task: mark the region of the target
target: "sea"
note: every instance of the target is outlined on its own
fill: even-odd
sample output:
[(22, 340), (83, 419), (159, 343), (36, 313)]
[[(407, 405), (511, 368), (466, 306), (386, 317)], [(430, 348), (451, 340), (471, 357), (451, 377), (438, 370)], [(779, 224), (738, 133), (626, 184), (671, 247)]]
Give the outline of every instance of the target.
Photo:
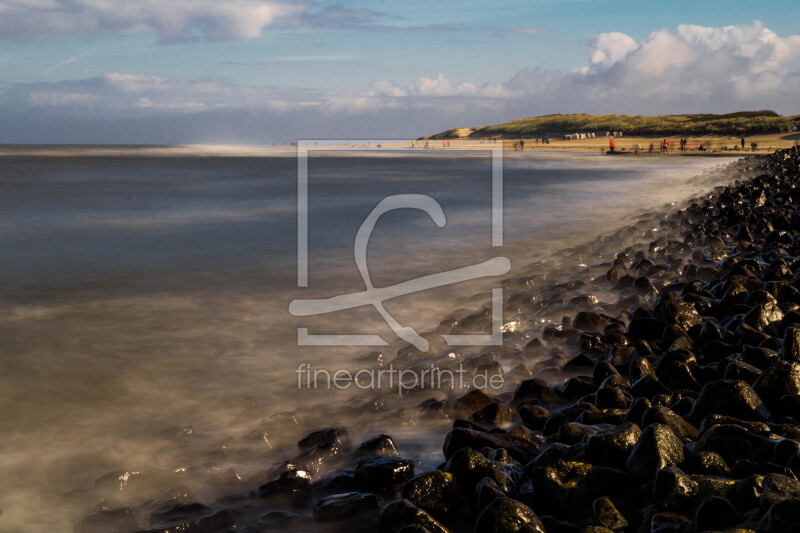
[[(413, 410), (426, 396), (308, 382), (298, 368), (357, 371), (381, 360), (388, 364), (405, 345), (374, 305), (298, 317), (288, 312), (292, 300), (317, 300), (310, 311), (322, 311), (329, 297), (385, 287), (503, 257), (510, 261), (510, 271), (397, 296), (384, 301), (385, 312), (399, 324), (420, 333), (434, 331), (441, 320), (478, 309), (503, 281), (536, 269), (562, 273), (582, 266), (553, 261), (554, 254), (648, 217), (653, 218), (734, 179), (725, 169), (731, 159), (562, 153), (506, 153), (499, 167), (489, 151), (313, 150), (303, 162), (289, 149), (233, 155), (194, 150), (165, 155), (132, 148), (114, 153), (89, 147), (43, 151), (5, 147), (0, 156), (0, 532), (69, 531), (87, 513), (129, 504), (144, 509), (165, 495), (183, 491), (207, 505), (222, 495), (254, 490), (272, 466), (297, 454), (296, 441), (311, 430), (345, 424), (354, 443), (384, 431), (392, 435), (403, 455), (415, 458), (422, 469), (438, 464), (447, 424), (399, 423), (383, 416), (391, 410)], [(358, 231), (384, 198), (402, 198), (401, 206), (378, 217), (365, 245), (366, 273), (355, 262)], [(316, 345), (314, 339), (341, 339), (340, 335), (378, 335), (386, 345), (340, 346)], [(440, 207), (443, 220), (405, 203), (409, 194)], [(299, 185), (298, 169), (307, 168), (306, 186)], [(452, 397), (453, 391), (430, 391), (430, 397)]]

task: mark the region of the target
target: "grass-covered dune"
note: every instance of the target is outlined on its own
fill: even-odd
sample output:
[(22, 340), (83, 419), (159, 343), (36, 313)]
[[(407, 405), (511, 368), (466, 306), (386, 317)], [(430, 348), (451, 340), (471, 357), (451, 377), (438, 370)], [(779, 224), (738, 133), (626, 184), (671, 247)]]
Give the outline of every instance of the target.
[(800, 126), (800, 115), (782, 116), (772, 111), (739, 112), (721, 115), (703, 114), (649, 116), (570, 114), (557, 114), (519, 119), (500, 124), (471, 129), (461, 128), (445, 131), (426, 138), (431, 139), (449, 139), (467, 136), (471, 138), (493, 137), (516, 138), (526, 136), (561, 135), (580, 132), (587, 133), (593, 132), (620, 131), (626, 135), (641, 136), (700, 136), (704, 135), (723, 136), (745, 136), (761, 134), (791, 132), (793, 126)]

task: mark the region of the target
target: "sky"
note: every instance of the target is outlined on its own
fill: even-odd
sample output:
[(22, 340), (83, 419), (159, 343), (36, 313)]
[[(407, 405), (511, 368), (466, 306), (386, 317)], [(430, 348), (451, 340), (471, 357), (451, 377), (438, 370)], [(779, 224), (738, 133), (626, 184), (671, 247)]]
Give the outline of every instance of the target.
[(492, 2), (468, 0), (443, 1), (211, 0), (0, 0), (0, 143), (268, 144), (307, 139), (412, 138), (456, 127), (472, 127), (549, 113), (639, 114), (718, 113), (769, 108), (782, 114), (800, 114), (800, 4), (795, 0), (759, 1), (539, 0)]

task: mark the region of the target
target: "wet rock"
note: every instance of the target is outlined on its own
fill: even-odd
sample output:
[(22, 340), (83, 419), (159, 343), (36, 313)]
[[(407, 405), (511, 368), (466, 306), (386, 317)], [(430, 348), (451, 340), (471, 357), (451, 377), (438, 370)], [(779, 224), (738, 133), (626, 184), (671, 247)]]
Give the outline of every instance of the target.
[(491, 478), (485, 477), (476, 485), (477, 511), (479, 515), (492, 501), (498, 498), (506, 497), (510, 496), (501, 489), (499, 485)]
[(704, 386), (692, 409), (689, 420), (698, 423), (706, 416), (713, 413), (731, 416), (745, 420), (766, 421), (771, 420), (771, 415), (759, 397), (751, 387), (742, 381), (717, 380)]
[(682, 442), (669, 427), (661, 424), (653, 424), (644, 429), (636, 444), (631, 451), (626, 463), (629, 471), (645, 479), (652, 479), (657, 471), (668, 466), (680, 464), (684, 459), (684, 450)]
[(688, 506), (693, 502), (699, 490), (699, 485), (682, 471), (678, 467), (670, 466), (661, 470), (656, 474), (653, 486), (653, 492), (652, 497), (654, 502), (663, 508), (679, 508)]
[(302, 451), (309, 450), (318, 445), (325, 444), (336, 444), (345, 449), (349, 449), (351, 445), (348, 433), (345, 428), (328, 428), (323, 430), (312, 432), (298, 442), (298, 448)]
[(409, 460), (393, 457), (369, 457), (356, 460), (355, 468), (355, 480), (360, 486), (369, 491), (384, 493), (391, 493), (398, 489), (404, 483), (413, 477), (414, 471), (414, 463)]
[(725, 477), (731, 474), (731, 469), (719, 453), (708, 451), (701, 451), (691, 455), (680, 465), (683, 470), (690, 474), (716, 476)]
[(352, 523), (357, 522), (362, 530), (367, 523), (377, 523), (380, 515), (378, 498), (374, 494), (359, 492), (350, 492), (333, 495), (318, 501), (314, 508), (314, 516), (317, 521), (332, 522), (346, 520)]
[(441, 522), (448, 523), (452, 518), (465, 512), (468, 508), (467, 501), (455, 476), (450, 473), (437, 470), (418, 476), (410, 480), (403, 485), (402, 496), (419, 508), (427, 512)]
[(612, 321), (610, 318), (599, 314), (587, 311), (583, 311), (576, 314), (573, 321), (572, 327), (578, 330), (592, 332), (603, 332), (606, 326), (610, 325)]
[(88, 515), (74, 526), (74, 533), (126, 533), (138, 529), (139, 525), (134, 508), (130, 507), (126, 507), (110, 510), (104, 510)]
[(595, 523), (600, 526), (613, 531), (628, 527), (628, 522), (614, 505), (610, 499), (606, 498), (599, 498), (592, 503), (592, 511)]
[(778, 474), (768, 474), (764, 476), (762, 492), (760, 502), (761, 508), (765, 510), (779, 502), (791, 498), (800, 498), (800, 482), (796, 479)]
[(445, 458), (449, 460), (458, 450), (467, 447), (478, 450), (487, 447), (495, 449), (504, 448), (519, 462), (526, 463), (533, 459), (537, 452), (537, 445), (533, 442), (511, 434), (501, 433), (490, 433), (478, 430), (465, 428), (455, 428), (450, 431), (445, 439), (444, 448)]
[(539, 405), (533, 405), (527, 406), (523, 405), (518, 408), (518, 412), (523, 423), (528, 428), (534, 430), (542, 430), (547, 420), (551, 415), (550, 411)]
[(494, 402), (491, 398), (479, 389), (473, 389), (456, 401), (454, 405), (454, 413), (460, 418), (466, 418), (475, 411)]
[(537, 516), (530, 508), (519, 502), (510, 498), (498, 498), (491, 502), (479, 516), (474, 529), (476, 533), (511, 533), (516, 532), (545, 533), (544, 526)]
[(764, 331), (772, 324), (780, 322), (783, 318), (783, 313), (775, 301), (764, 303), (755, 307), (744, 316), (743, 323), (753, 328), (758, 331)]
[(642, 433), (641, 429), (635, 423), (626, 423), (618, 427), (597, 433), (587, 439), (585, 452), (592, 464), (616, 466), (624, 466), (630, 452), (636, 444)]
[(615, 409), (626, 409), (628, 404), (628, 399), (624, 392), (619, 387), (612, 387), (610, 388), (600, 388), (595, 394), (595, 402), (599, 409), (604, 409), (608, 408)]
[(757, 533), (792, 533), (797, 531), (797, 525), (800, 524), (800, 499), (795, 498), (791, 498), (778, 503), (769, 509), (758, 524)]
[(280, 505), (301, 505), (310, 499), (312, 494), (311, 489), (311, 482), (309, 478), (295, 477), (287, 477), (265, 483), (259, 487), (258, 491), (259, 497), (263, 500)]
[(406, 499), (401, 499), (392, 502), (386, 506), (381, 516), (380, 525), (380, 529), (381, 533), (397, 533), (406, 526), (419, 526), (432, 533), (448, 533), (447, 528), (437, 521), (429, 514), (413, 505), (413, 503)]
[(494, 402), (477, 410), (470, 416), (469, 420), (481, 424), (495, 426), (500, 426), (510, 422), (513, 414), (512, 409), (508, 406), (499, 402)]
[(555, 514), (569, 512), (570, 507), (589, 504), (589, 493), (588, 476), (591, 466), (586, 463), (556, 459), (550, 466), (538, 467), (534, 468), (531, 474), (531, 479), (535, 488), (533, 493), (535, 508), (542, 512), (546, 512)]
[(355, 452), (356, 457), (377, 456), (397, 457), (399, 454), (391, 437), (385, 434), (381, 434), (371, 439), (364, 441)]
[(671, 394), (672, 391), (653, 375), (645, 374), (631, 385), (631, 394), (637, 398), (651, 398), (656, 395), (662, 394), (667, 395)]
[(701, 503), (696, 512), (694, 522), (695, 530), (699, 532), (703, 531), (722, 530), (732, 527), (744, 521), (744, 519), (728, 499), (712, 496), (707, 498)]
[(783, 344), (780, 353), (781, 361), (800, 362), (800, 327), (794, 326), (786, 328), (783, 339)]
[(357, 491), (358, 485), (355, 480), (354, 474), (350, 472), (339, 472), (337, 473), (312, 483), (312, 491), (317, 497), (322, 496), (348, 492), (353, 492)]
[(444, 468), (445, 472), (452, 473), (464, 487), (469, 487), (474, 486), (485, 476), (491, 462), (483, 455), (473, 449), (468, 447), (464, 447), (456, 451), (447, 462)]
[(764, 402), (770, 410), (777, 412), (781, 410), (781, 398), (785, 396), (795, 396), (800, 395), (800, 363), (792, 361), (781, 360), (774, 363), (760, 376), (753, 386), (753, 389)]
[(646, 410), (642, 417), (642, 426), (646, 427), (652, 424), (662, 424), (668, 426), (678, 437), (689, 437), (693, 438), (697, 436), (698, 432), (697, 428), (692, 425), (669, 408), (662, 406), (655, 406)]
[(682, 533), (687, 530), (690, 520), (687, 518), (677, 513), (670, 512), (654, 513), (650, 522), (650, 533)]
[(728, 464), (732, 464), (741, 459), (746, 459), (771, 456), (773, 445), (767, 437), (757, 435), (738, 425), (730, 424), (722, 424), (713, 426), (704, 432), (694, 444), (695, 451), (712, 451), (718, 453)]

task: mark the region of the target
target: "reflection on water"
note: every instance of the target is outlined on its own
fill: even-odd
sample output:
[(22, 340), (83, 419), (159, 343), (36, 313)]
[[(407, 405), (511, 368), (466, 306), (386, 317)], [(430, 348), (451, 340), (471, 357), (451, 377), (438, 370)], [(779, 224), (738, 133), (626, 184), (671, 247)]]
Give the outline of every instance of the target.
[[(296, 327), (305, 326), (318, 333), (378, 333), (392, 341), (391, 332), (371, 308), (299, 320), (286, 312), (289, 300), (364, 290), (352, 257), (352, 240), (364, 216), (387, 194), (428, 194), (442, 204), (448, 224), (439, 230), (423, 212), (399, 211), (384, 215), (372, 236), (368, 258), (374, 283), (379, 286), (482, 261), (499, 253), (491, 248), (489, 156), (314, 157), (310, 162), (310, 289), (295, 287), (295, 159), (284, 157), (146, 157), (128, 154), (114, 157), (0, 157), (0, 397), (0, 531), (67, 531), (79, 517), (105, 500), (111, 505), (136, 504), (176, 487), (188, 487), (196, 500), (253, 487), (246, 480), (292, 454), (294, 443), (307, 431), (332, 424), (329, 413), (344, 406), (353, 441), (385, 429), (397, 439), (402, 453), (434, 466), (440, 457), (441, 427), (436, 423), (399, 426), (381, 414), (425, 400), (349, 391), (297, 391), (295, 370), (300, 362), (331, 367), (359, 368), (356, 358), (370, 349), (296, 347)], [(505, 161), (505, 249), (517, 275), (532, 261), (633, 220), (635, 216), (710, 188), (711, 180), (688, 180), (721, 161), (698, 159), (605, 158), (600, 156), (544, 155)], [(396, 299), (386, 307), (402, 323), (426, 332), (457, 307), (471, 308), (485, 296), (485, 286), (467, 284)]]

